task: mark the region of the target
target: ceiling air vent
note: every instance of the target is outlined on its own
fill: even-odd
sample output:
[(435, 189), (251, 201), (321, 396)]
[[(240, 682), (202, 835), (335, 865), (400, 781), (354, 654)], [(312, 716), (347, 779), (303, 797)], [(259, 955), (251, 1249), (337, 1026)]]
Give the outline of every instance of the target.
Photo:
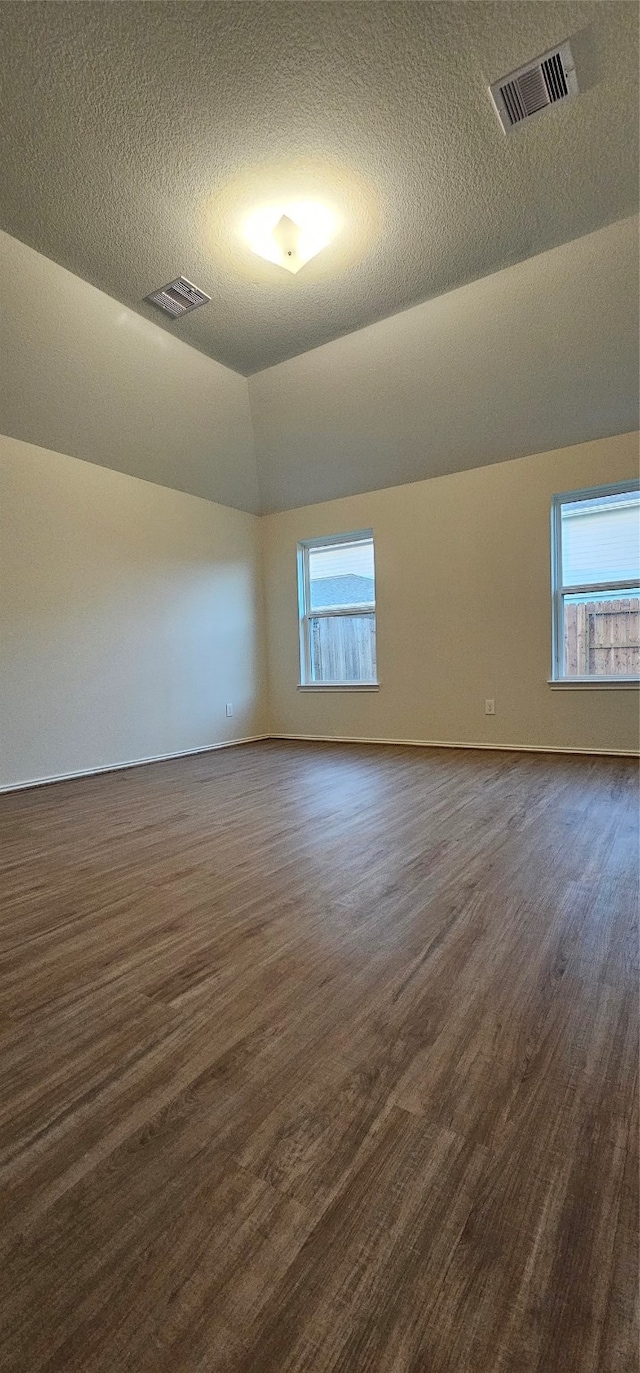
[(150, 294), (145, 299), (175, 318), (179, 317), (209, 302), (210, 297), (182, 276)]
[(578, 84), (570, 45), (567, 41), (554, 49), (491, 85), (490, 90), (495, 107), (505, 132), (558, 102), (578, 93)]

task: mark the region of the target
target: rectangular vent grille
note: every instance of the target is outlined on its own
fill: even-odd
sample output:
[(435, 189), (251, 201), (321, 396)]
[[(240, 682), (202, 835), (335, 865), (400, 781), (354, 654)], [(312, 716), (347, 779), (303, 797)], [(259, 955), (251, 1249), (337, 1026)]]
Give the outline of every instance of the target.
[(210, 297), (182, 276), (150, 294), (145, 299), (175, 318), (179, 317), (209, 302)]
[(506, 132), (527, 119), (578, 92), (578, 84), (569, 41), (490, 86), (492, 98), (503, 127)]

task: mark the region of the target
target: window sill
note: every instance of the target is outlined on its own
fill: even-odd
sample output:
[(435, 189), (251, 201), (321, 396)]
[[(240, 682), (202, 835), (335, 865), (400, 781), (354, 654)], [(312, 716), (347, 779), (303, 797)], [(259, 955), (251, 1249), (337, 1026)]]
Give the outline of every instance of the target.
[(622, 690), (636, 690), (640, 688), (640, 678), (621, 678), (584, 679), (586, 678), (549, 679), (548, 684), (552, 689), (569, 690)]
[(297, 688), (299, 691), (324, 692), (377, 692), (380, 688), (380, 683), (299, 683)]

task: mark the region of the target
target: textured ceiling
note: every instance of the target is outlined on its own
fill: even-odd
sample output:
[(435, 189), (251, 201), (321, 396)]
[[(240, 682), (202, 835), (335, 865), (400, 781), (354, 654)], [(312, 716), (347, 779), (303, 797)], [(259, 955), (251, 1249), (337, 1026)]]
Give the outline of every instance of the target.
[[(329, 3), (172, 3), (36, 3), (0, 4), (2, 159), (2, 228), (161, 325), (163, 316), (141, 301), (146, 293), (183, 272), (212, 296), (211, 304), (167, 328), (189, 344), (246, 375), (630, 214), (637, 204), (637, 5), (629, 3)], [(272, 188), (315, 194), (338, 206), (345, 228), (334, 245), (294, 277), (252, 256), (240, 244), (238, 217)], [(504, 137), (490, 103), (487, 84), (569, 35), (574, 36), (583, 95)]]

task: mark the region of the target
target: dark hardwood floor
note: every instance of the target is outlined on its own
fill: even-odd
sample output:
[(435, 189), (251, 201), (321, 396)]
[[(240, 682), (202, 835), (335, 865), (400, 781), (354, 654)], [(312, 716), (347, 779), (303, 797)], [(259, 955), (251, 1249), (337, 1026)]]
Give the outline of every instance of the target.
[(636, 1373), (637, 1062), (637, 795), (632, 760), (358, 746), (315, 746), (271, 742), (2, 796), (1, 1116), (0, 1366), (4, 1373), (364, 1373)]

